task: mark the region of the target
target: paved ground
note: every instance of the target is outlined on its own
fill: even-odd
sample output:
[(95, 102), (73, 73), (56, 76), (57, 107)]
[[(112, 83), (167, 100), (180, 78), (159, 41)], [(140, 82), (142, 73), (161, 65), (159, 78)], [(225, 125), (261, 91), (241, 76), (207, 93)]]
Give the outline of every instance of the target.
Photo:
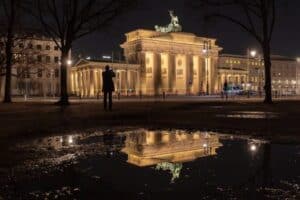
[(203, 130), (216, 130), (222, 132), (226, 132), (242, 134), (250, 134), (270, 138), (277, 141), (284, 142), (300, 142), (300, 128), (299, 124), (300, 114), (300, 102), (295, 99), (283, 99), (276, 101), (274, 105), (266, 105), (262, 104), (260, 99), (248, 98), (225, 101), (219, 98), (179, 97), (163, 100), (159, 98), (149, 98), (141, 101), (137, 99), (126, 99), (115, 101), (113, 112), (104, 112), (100, 100), (72, 100), (71, 106), (63, 108), (53, 105), (52, 100), (37, 102), (38, 99), (27, 102), (21, 102), (10, 104), (0, 104), (0, 119), (1, 123), (0, 132), (0, 138), (5, 139), (12, 139), (37, 136), (50, 134), (77, 129), (108, 128), (117, 126), (122, 127), (168, 128), (198, 129)]

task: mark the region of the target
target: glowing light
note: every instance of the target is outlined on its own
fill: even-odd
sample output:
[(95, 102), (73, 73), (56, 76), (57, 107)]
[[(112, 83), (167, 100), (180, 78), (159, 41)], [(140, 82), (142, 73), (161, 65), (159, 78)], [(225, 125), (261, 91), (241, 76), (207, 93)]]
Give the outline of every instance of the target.
[(255, 50), (251, 50), (250, 53), (251, 57), (255, 57), (257, 53)]
[(202, 49), (203, 54), (204, 53), (207, 53), (207, 49)]
[(63, 138), (61, 136), (60, 140), (61, 144), (63, 142)]
[(250, 149), (253, 153), (254, 152), (257, 150), (257, 146), (255, 144), (251, 144)]
[(299, 57), (295, 60), (298, 60), (296, 61), (300, 63), (300, 57)]
[(70, 60), (67, 60), (67, 64), (70, 65), (72, 64), (72, 60), (68, 59)]
[(71, 136), (69, 136), (68, 141), (69, 144), (73, 144), (73, 137)]
[(205, 148), (208, 146), (207, 143), (204, 143), (203, 146)]
[(113, 57), (105, 55), (101, 57), (104, 59), (111, 59)]
[(85, 58), (88, 60), (91, 60), (91, 57), (89, 56)]

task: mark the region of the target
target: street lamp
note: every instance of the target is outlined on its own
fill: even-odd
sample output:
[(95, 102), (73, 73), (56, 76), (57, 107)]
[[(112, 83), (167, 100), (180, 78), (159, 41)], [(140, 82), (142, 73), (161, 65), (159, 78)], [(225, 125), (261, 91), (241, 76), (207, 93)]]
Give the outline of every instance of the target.
[[(252, 59), (256, 57), (257, 53), (257, 51), (255, 50), (250, 50), (248, 47), (247, 52), (247, 65), (248, 77), (248, 81), (247, 81), (249, 84), (250, 86), (250, 55)], [(247, 88), (248, 90), (249, 93), (249, 89), (250, 89), (249, 87)]]
[(67, 60), (67, 65), (71, 65), (72, 64), (72, 60), (70, 59)]

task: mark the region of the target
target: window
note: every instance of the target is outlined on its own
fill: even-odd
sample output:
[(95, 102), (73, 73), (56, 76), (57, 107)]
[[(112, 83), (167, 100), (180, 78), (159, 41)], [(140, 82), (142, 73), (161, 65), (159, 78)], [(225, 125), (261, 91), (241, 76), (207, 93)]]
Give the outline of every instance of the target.
[(60, 62), (59, 61), (59, 58), (58, 57), (54, 57), (55, 64), (56, 63)]
[(43, 56), (39, 55), (37, 57), (38, 62), (42, 62), (42, 57)]
[(19, 48), (24, 48), (24, 44), (23, 43), (19, 43)]
[(50, 46), (48, 45), (46, 45), (46, 50), (50, 50)]
[(46, 63), (50, 63), (50, 58), (51, 60), (50, 56), (46, 56)]
[(58, 78), (59, 76), (59, 69), (55, 69), (55, 77)]
[(33, 49), (33, 45), (30, 43), (29, 42), (28, 47), (29, 49)]
[(41, 50), (42, 48), (42, 46), (40, 45), (38, 45), (36, 46), (38, 50)]
[(56, 47), (55, 45), (54, 50), (58, 51), (59, 49), (57, 45)]
[(40, 79), (43, 75), (43, 71), (42, 73), (43, 70), (42, 69), (38, 69), (37, 77), (38, 76)]
[(152, 73), (152, 68), (151, 67), (147, 67), (146, 69), (146, 73)]

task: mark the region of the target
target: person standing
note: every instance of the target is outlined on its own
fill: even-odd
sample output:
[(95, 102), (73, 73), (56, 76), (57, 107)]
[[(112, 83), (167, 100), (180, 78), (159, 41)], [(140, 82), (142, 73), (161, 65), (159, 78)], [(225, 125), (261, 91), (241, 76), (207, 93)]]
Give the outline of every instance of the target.
[(107, 95), (108, 97), (109, 105), (109, 109), (111, 112), (112, 108), (112, 92), (115, 91), (113, 79), (114, 76), (115, 78), (115, 74), (111, 68), (107, 65), (105, 67), (105, 71), (103, 72), (102, 73), (103, 86), (102, 91), (104, 94), (103, 100), (104, 110), (107, 110)]
[(223, 87), (223, 89), (226, 100), (228, 99), (228, 85), (227, 81), (225, 81)]

